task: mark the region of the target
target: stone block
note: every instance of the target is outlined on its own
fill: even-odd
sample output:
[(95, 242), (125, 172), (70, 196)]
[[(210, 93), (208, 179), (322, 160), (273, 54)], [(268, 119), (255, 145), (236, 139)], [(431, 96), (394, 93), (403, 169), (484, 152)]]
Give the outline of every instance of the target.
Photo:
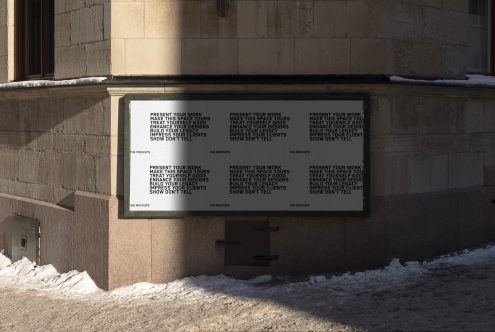
[(483, 180), (484, 178), (483, 184), (486, 186), (495, 186), (495, 162), (494, 164), (486, 165), (484, 166), (483, 171)]
[(459, 153), (469, 151), (469, 142), (463, 135), (453, 134), (421, 134), (421, 148), (423, 153), (443, 154), (444, 153)]
[(224, 264), (223, 249), (216, 245), (214, 241), (224, 238), (224, 222), (223, 218), (206, 217), (188, 217), (184, 219), (173, 219), (163, 220), (155, 219), (151, 221), (152, 229), (152, 246), (151, 250), (152, 254), (151, 260), (152, 276), (152, 282), (158, 283), (168, 282), (182, 277), (200, 274), (215, 275), (223, 272)]
[[(220, 17), (217, 12), (217, 1), (213, 0), (203, 0), (201, 3), (201, 15), (200, 19), (201, 25), (201, 38), (234, 38), (237, 34), (237, 28), (238, 12), (235, 8), (231, 8), (230, 13), (225, 17)], [(251, 17), (252, 23), (255, 23), (254, 17)], [(245, 15), (243, 12), (241, 15)]]
[(101, 156), (109, 156), (111, 152), (110, 147), (110, 136), (84, 136), (84, 152), (87, 154)]
[(441, 8), (443, 4), (443, 1), (441, 0), (420, 0), (420, 3), (424, 6), (428, 7)]
[(236, 13), (237, 21), (237, 25), (236, 29), (237, 33), (236, 36), (239, 38), (253, 38), (257, 36), (257, 24), (253, 24), (254, 18), (257, 17), (257, 13), (258, 1), (254, 0), (247, 0), (245, 1), (237, 1), (236, 6), (237, 15)]
[(0, 36), (1, 40), (0, 45), (0, 56), (7, 56), (8, 54), (8, 44), (7, 40), (8, 36), (8, 27), (6, 26), (0, 26)]
[(8, 62), (8, 57), (6, 56), (0, 56), (0, 83), (7, 83), (9, 80), (8, 75), (9, 77)]
[(43, 134), (39, 133), (24, 133), (18, 135), (26, 135), (27, 140), (26, 143), (26, 147), (28, 148), (35, 149), (41, 151), (49, 151), (53, 150), (54, 142), (54, 135), (50, 133)]
[[(111, 5), (111, 38), (145, 38), (145, 2), (132, 2), (128, 1), (124, 2), (117, 2), (113, 1)], [(147, 53), (143, 49), (143, 54)]]
[(457, 100), (453, 98), (429, 97), (422, 97), (421, 133), (432, 134), (464, 133), (464, 103), (462, 99)]
[(421, 137), (414, 135), (402, 135), (398, 136), (385, 136), (373, 137), (371, 140), (371, 152), (375, 152), (380, 153), (384, 152), (391, 153), (413, 153), (421, 151), (422, 143)]
[(449, 159), (448, 155), (414, 155), (411, 159), (411, 164), (410, 168), (411, 172), (410, 184), (411, 184), (410, 192), (413, 193), (430, 192), (448, 190), (448, 175)]
[(237, 40), (233, 39), (184, 39), (182, 46), (182, 72), (185, 74), (236, 74), (238, 66), (238, 57)]
[[(103, 39), (106, 40), (111, 40), (111, 17), (112, 19), (111, 6), (112, 2), (109, 0), (104, 0), (103, 7), (104, 7), (103, 12), (104, 16), (103, 17)], [(88, 0), (91, 1), (93, 0)]]
[(110, 41), (104, 41), (88, 44), (85, 46), (86, 76), (100, 76), (109, 75), (111, 72), (111, 50)]
[(371, 205), (373, 209), (369, 218), (363, 217), (346, 217), (343, 223), (345, 223), (345, 259), (346, 269), (355, 270), (372, 269), (384, 266), (389, 262), (388, 251), (388, 242), (383, 240), (386, 238), (385, 220), (387, 217), (383, 212), (386, 199), (379, 197), (373, 197), (371, 200)]
[(485, 190), (479, 190), (476, 187), (476, 190), (464, 191), (456, 194), (459, 206), (458, 211), (460, 242), (460, 248), (470, 247), (484, 243), (489, 242), (493, 240), (493, 220), (494, 215), (492, 202), (490, 201), (494, 198)]
[(63, 124), (64, 120), (64, 98), (52, 98), (48, 99), (44, 98), (35, 100), (33, 102), (38, 104), (38, 113), (33, 113), (33, 117), (36, 114), (36, 126), (33, 122), (30, 127), (36, 131), (43, 132), (58, 132), (62, 131)]
[(18, 179), (25, 182), (36, 183), (38, 178), (38, 174), (40, 157), (40, 153), (35, 150), (22, 149), (18, 153), (18, 163), (19, 168), (18, 173)]
[(239, 53), (239, 74), (294, 74), (294, 41), (291, 39), (270, 39), (239, 39), (238, 43)]
[[(200, 0), (190, 0), (188, 1), (153, 1), (145, 2), (145, 36), (147, 39), (170, 38), (194, 38), (200, 36), (200, 22), (202, 23), (203, 16), (200, 20)], [(128, 36), (119, 36), (123, 38), (135, 38)]]
[(371, 137), (375, 136), (386, 135), (391, 132), (391, 125), (390, 121), (391, 115), (391, 104), (390, 98), (381, 96), (371, 96), (371, 110), (370, 114), (371, 122)]
[(126, 43), (125, 39), (111, 39), (111, 75), (122, 75), (126, 73), (126, 50), (125, 52)]
[(406, 134), (419, 134), (421, 129), (422, 105), (422, 101), (420, 96), (398, 96), (392, 98), (392, 106), (390, 114), (390, 119), (391, 125), (390, 132), (397, 135)]
[(181, 73), (181, 39), (128, 39), (126, 42), (126, 74), (159, 75), (175, 75)]
[(346, 14), (346, 1), (336, 1), (316, 0), (314, 3), (314, 35), (320, 37), (349, 37), (348, 32), (349, 23)]
[(464, 131), (467, 133), (477, 133), (482, 131), (483, 121), (483, 101), (476, 99), (468, 99), (466, 102), (466, 106), (464, 114), (465, 114)]
[(152, 233), (151, 220), (147, 220), (139, 219), (135, 220), (129, 219), (118, 219), (118, 207), (119, 203), (116, 197), (112, 197), (109, 202), (110, 209), (108, 253), (108, 288), (114, 288), (135, 283), (141, 281), (148, 282), (152, 282)]
[(448, 10), (456, 11), (461, 13), (465, 13), (465, 14), (469, 12), (469, 2), (464, 0), (443, 0), (443, 8), (447, 9)]
[(469, 152), (487, 152), (494, 151), (495, 143), (495, 132), (487, 133), (478, 133), (469, 135), (467, 138), (469, 145)]
[(388, 53), (387, 44), (383, 39), (351, 39), (351, 74), (382, 74), (387, 72), (386, 69)]
[(110, 212), (109, 201), (109, 197), (105, 196), (81, 192), (76, 192), (74, 199), (73, 232), (73, 259), (74, 269), (81, 271), (87, 271), (98, 286), (104, 289), (108, 289), (109, 282), (108, 277), (109, 255), (109, 218)]
[(41, 184), (37, 183), (21, 183), (17, 182), (13, 184), (15, 186), (20, 183), (21, 192), (18, 196), (30, 198), (36, 200), (48, 202), (53, 203), (53, 187), (50, 185)]
[[(70, 35), (72, 44), (84, 44), (103, 40), (103, 30), (104, 24), (103, 20), (104, 16), (103, 13), (104, 5), (95, 5), (90, 7), (85, 7), (70, 13), (71, 17), (70, 22)], [(60, 29), (67, 29), (67, 26), (61, 26)]]
[(18, 154), (16, 150), (8, 149), (0, 149), (0, 178), (7, 179), (15, 180), (18, 176), (19, 164), (19, 158)]
[(483, 155), (480, 153), (471, 153), (468, 152), (462, 153), (451, 154), (449, 157), (449, 189), (458, 188), (463, 188), (475, 186), (481, 186), (483, 183)]
[(54, 39), (55, 47), (61, 47), (70, 46), (72, 43), (72, 37), (71, 33), (72, 31), (70, 28), (71, 22), (71, 18), (72, 14), (69, 12), (64, 13), (55, 14), (55, 21), (54, 23), (55, 27), (54, 32), (55, 34)]
[(18, 149), (22, 147), (32, 148), (30, 143), (32, 139), (29, 132), (10, 132), (0, 132), (0, 149)]
[(63, 163), (64, 167), (63, 178), (63, 187), (67, 189), (83, 190), (90, 192), (95, 192), (96, 186), (96, 170), (94, 157), (85, 155), (65, 154)]
[(311, 36), (314, 28), (313, 1), (304, 0), (302, 1), (266, 1), (258, 2), (256, 20), (251, 23), (257, 25), (257, 37), (296, 37)]
[(70, 135), (61, 133), (54, 136), (54, 150), (59, 152), (84, 153), (84, 136), (78, 135)]
[(98, 96), (86, 97), (78, 97), (68, 98), (64, 100), (64, 122), (63, 127), (64, 133), (69, 134), (101, 135), (108, 134), (107, 131), (105, 119), (106, 105), (104, 101), (105, 96)]
[(456, 45), (444, 44), (443, 51), (444, 72), (443, 77), (450, 77), (459, 79), (463, 79), (466, 77), (465, 56), (465, 45)]
[(112, 174), (111, 169), (111, 157), (96, 157), (95, 165), (96, 169), (96, 192), (103, 194), (111, 194), (111, 186), (112, 176), (117, 177), (117, 174)]
[(442, 77), (445, 73), (444, 52), (441, 43), (423, 43), (397, 40), (392, 43), (393, 60), (394, 70), (394, 74), (403, 75), (427, 76), (434, 77)]
[(350, 65), (351, 43), (349, 39), (325, 39), (308, 38), (304, 39), (295, 39), (295, 72), (298, 74), (346, 74), (350, 73)]
[(56, 47), (55, 50), (55, 75), (54, 73), (56, 79), (65, 79), (81, 77), (86, 75), (85, 49), (85, 45), (73, 45), (66, 47)]
[(69, 1), (65, 0), (54, 0), (54, 10), (55, 14), (56, 14), (73, 11), (84, 7), (85, 5), (85, 0), (73, 0)]
[(368, 37), (370, 33), (372, 27), (372, 23), (370, 19), (369, 11), (369, 1), (361, 0), (356, 1), (346, 1), (346, 16), (347, 32), (348, 36), (353, 38), (360, 37)]
[(5, 131), (23, 131), (26, 125), (24, 124), (21, 125), (19, 122), (20, 115), (18, 111), (18, 103), (13, 100), (1, 100), (2, 111), (0, 113), (0, 130)]
[(397, 195), (409, 192), (410, 166), (409, 155), (405, 154), (379, 153), (371, 153), (371, 193), (373, 196), (392, 195)]
[(402, 262), (413, 260), (421, 260), (458, 249), (459, 242), (457, 201), (454, 195), (448, 195), (444, 193), (437, 194), (426, 194), (406, 195), (387, 198), (387, 207), (385, 223), (386, 237), (388, 244), (390, 258), (400, 258)]
[[(39, 156), (37, 166), (37, 177), (36, 182), (43, 184), (53, 184), (54, 180), (55, 173), (54, 168), (56, 164), (57, 160), (55, 160), (55, 154), (49, 153), (40, 153)], [(63, 161), (61, 157), (57, 162)]]
[(486, 132), (493, 132), (493, 131), (495, 127), (495, 100), (491, 99), (490, 100), (486, 100), (484, 103), (483, 113), (482, 130)]
[[(439, 8), (423, 8), (423, 15), (424, 20), (423, 31), (423, 38), (426, 40), (430, 39), (446, 43), (464, 45), (467, 39), (467, 31), (466, 27), (468, 22), (466, 14), (451, 11), (447, 11)], [(451, 22), (457, 22), (454, 24)]]

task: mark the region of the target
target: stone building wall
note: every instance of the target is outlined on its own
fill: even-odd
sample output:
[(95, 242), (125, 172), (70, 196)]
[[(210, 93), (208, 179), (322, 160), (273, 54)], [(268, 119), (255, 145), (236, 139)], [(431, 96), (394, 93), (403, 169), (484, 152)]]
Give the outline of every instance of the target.
[[(139, 281), (164, 282), (189, 275), (226, 273), (230, 275), (247, 276), (263, 273), (296, 273), (336, 271), (342, 269), (379, 266), (391, 258), (419, 259), (495, 239), (493, 198), (495, 188), (489, 179), (495, 163), (495, 121), (493, 89), (397, 84), (382, 84), (188, 85), (165, 86), (155, 82), (144, 86), (99, 84), (95, 86), (0, 90), (0, 154), (2, 161), (0, 169), (0, 246), (8, 248), (9, 217), (16, 213), (40, 219), (43, 225), (41, 262), (53, 262), (60, 271), (71, 269), (86, 270), (102, 288), (112, 288)], [(123, 95), (132, 93), (208, 92), (353, 92), (370, 94), (371, 143), (371, 209), (369, 217), (301, 216), (269, 218), (270, 224), (281, 229), (271, 237), (272, 252), (279, 255), (279, 259), (266, 268), (225, 266), (223, 262), (224, 249), (215, 245), (215, 241), (224, 237), (225, 217), (188, 217), (177, 219), (122, 219), (123, 139)]]
[(461, 77), (465, 74), (464, 57), (466, 39), (465, 24), (467, 20), (467, 0), (426, 1), (362, 0), (337, 1), (333, 0), (238, 0), (233, 2), (227, 17), (218, 17), (215, 0), (157, 1), (111, 1), (112, 75), (128, 75), (227, 74), (231, 75), (272, 74), (387, 74)]
[[(467, 0), (406, 1), (384, 0), (234, 0), (226, 17), (217, 15), (216, 0), (159, 0), (155, 1), (133, 0), (55, 0), (55, 79), (62, 79), (89, 76), (122, 75), (209, 75), (213, 74), (240, 75), (273, 74), (280, 75), (319, 74), (389, 74), (446, 77), (461, 77), (465, 74), (464, 55), (466, 42)], [(0, 82), (12, 81), (14, 73), (14, 27), (13, 0), (1, 0), (0, 5), (0, 61)]]
[(65, 90), (44, 88), (40, 90), (23, 89), (11, 91), (0, 91), (0, 192), (66, 206), (72, 206), (73, 192), (79, 190), (96, 193), (110, 194), (110, 116), (109, 111), (110, 103), (104, 89), (93, 90), (80, 88)]
[(110, 48), (110, 0), (55, 0), (55, 79), (62, 79), (93, 76), (105, 76), (111, 74)]

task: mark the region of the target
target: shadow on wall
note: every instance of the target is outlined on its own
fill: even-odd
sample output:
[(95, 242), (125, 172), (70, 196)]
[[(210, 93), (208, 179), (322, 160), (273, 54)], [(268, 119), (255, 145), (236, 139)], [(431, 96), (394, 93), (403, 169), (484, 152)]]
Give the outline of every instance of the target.
[[(109, 165), (109, 150), (110, 121), (108, 96), (103, 94), (71, 95), (57, 93), (56, 87), (44, 96), (35, 98), (30, 88), (16, 92), (15, 99), (1, 100), (0, 106), (0, 192), (15, 197), (3, 196), (0, 200), (0, 247), (9, 250), (12, 231), (12, 217), (15, 213), (40, 220), (42, 228), (45, 232), (41, 246), (41, 264), (51, 263), (61, 271), (68, 271), (73, 268), (72, 259), (72, 230), (73, 226), (72, 211), (74, 204), (74, 191), (79, 190), (93, 192), (101, 190), (108, 194), (110, 180), (106, 178), (100, 179), (98, 172), (109, 172), (98, 165)], [(65, 208), (57, 208), (53, 203)], [(107, 159), (108, 163), (101, 163)], [(27, 93), (30, 97), (24, 98)]]
[(56, 92), (50, 97), (23, 98), (23, 93), (19, 91), (19, 96), (15, 99), (2, 100), (0, 116), (0, 154), (3, 164), (0, 168), (1, 192), (62, 205), (66, 207), (73, 207), (70, 197), (75, 190), (97, 192), (103, 190), (109, 192), (105, 186), (97, 183), (97, 166), (105, 158), (109, 158), (109, 153), (104, 150), (109, 148), (110, 128), (109, 102), (106, 95), (69, 95), (57, 96)]

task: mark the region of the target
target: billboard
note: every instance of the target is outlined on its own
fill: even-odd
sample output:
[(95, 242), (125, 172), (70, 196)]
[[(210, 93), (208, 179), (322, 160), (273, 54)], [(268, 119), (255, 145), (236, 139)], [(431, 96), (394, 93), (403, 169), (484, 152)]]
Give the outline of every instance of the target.
[(217, 214), (221, 215), (260, 214), (265, 215), (303, 213), (321, 214), (334, 213), (350, 213), (363, 214), (367, 212), (369, 189), (369, 164), (367, 96), (359, 94), (208, 94), (126, 95), (125, 131), (124, 217), (172, 217), (190, 214)]

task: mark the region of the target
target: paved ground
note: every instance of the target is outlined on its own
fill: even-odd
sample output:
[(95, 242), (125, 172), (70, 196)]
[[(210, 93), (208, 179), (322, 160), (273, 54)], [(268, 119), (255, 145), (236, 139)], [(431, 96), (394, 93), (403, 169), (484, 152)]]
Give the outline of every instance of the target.
[(423, 269), (418, 273), (408, 272), (398, 277), (381, 277), (372, 282), (362, 277), (336, 282), (316, 279), (304, 284), (291, 284), (278, 279), (252, 286), (247, 290), (216, 287), (188, 292), (188, 286), (171, 296), (153, 296), (113, 299), (95, 296), (82, 299), (55, 297), (49, 293), (6, 287), (0, 288), (0, 331), (53, 330), (171, 330), (212, 330), (309, 330), (348, 331), (371, 330), (444, 330), (495, 331), (495, 257), (478, 264), (439, 264)]

